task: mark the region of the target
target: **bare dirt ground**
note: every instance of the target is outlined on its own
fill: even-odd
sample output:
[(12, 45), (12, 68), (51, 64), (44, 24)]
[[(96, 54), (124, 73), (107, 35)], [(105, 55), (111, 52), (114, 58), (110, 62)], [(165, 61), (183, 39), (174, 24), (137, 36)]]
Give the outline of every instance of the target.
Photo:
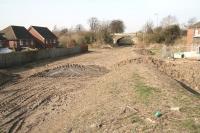
[[(175, 61), (171, 60), (161, 60), (153, 57), (153, 53), (145, 50), (137, 51), (131, 47), (124, 48), (104, 49), (94, 49), (89, 53), (68, 58), (64, 58), (56, 60), (41, 61), (36, 63), (32, 63), (21, 67), (12, 68), (5, 70), (1, 70), (0, 77), (1, 77), (0, 96), (0, 132), (41, 133), (46, 133), (95, 132), (178, 132), (176, 133), (200, 132), (200, 98), (199, 94), (200, 78), (199, 70), (200, 62), (180, 60)], [(157, 111), (161, 112), (162, 116), (158, 118), (154, 116)]]

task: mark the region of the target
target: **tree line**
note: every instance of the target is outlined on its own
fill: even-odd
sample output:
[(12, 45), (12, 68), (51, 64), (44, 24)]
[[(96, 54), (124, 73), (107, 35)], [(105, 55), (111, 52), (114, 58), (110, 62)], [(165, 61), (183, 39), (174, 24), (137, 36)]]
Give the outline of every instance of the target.
[(90, 28), (89, 31), (85, 29), (83, 25), (79, 24), (77, 25), (73, 28), (67, 29), (69, 28), (63, 28), (59, 30), (55, 25), (53, 32), (57, 35), (62, 46), (69, 47), (71, 47), (75, 45), (79, 45), (96, 43), (103, 44), (112, 44), (113, 42), (113, 41), (112, 37), (114, 33), (123, 33), (125, 30), (125, 26), (123, 21), (121, 20), (104, 21), (100, 21), (99, 19), (95, 17), (90, 17), (92, 18), (88, 19), (88, 24)]
[(161, 20), (160, 25), (154, 26), (154, 25), (153, 21), (147, 21), (143, 27), (142, 30), (138, 32), (138, 36), (139, 40), (143, 42), (144, 43), (164, 43), (170, 45), (168, 44), (173, 44), (177, 41), (176, 40), (181, 38), (185, 36), (186, 36), (187, 32), (187, 28), (196, 23), (198, 19), (194, 18), (189, 19), (187, 23), (185, 24), (179, 24), (177, 18), (174, 16), (168, 15)]
[[(79, 24), (74, 27), (70, 28), (65, 28), (59, 29), (55, 26), (53, 32), (57, 35), (62, 46), (66, 47), (70, 47), (75, 45), (90, 44), (96, 43), (99, 44), (110, 44), (114, 43), (112, 38), (115, 32), (116, 33), (123, 33), (125, 30), (125, 25), (123, 21), (118, 19), (110, 21), (102, 21), (95, 17), (91, 17), (87, 22), (88, 22), (89, 30), (86, 30), (82, 24)], [(197, 22), (197, 18), (193, 18), (189, 19), (187, 23), (183, 24), (179, 24), (177, 18), (174, 16), (168, 15), (161, 20), (160, 24), (154, 25), (153, 21), (147, 21), (141, 30), (137, 32), (137, 36), (140, 41), (140, 42), (147, 43), (158, 43), (173, 44), (179, 39), (187, 35), (187, 28)]]

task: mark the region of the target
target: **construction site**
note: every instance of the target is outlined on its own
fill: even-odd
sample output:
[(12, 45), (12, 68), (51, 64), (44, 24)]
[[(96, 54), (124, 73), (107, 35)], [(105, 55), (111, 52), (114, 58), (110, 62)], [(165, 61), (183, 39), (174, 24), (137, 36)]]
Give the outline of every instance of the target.
[[(16, 132), (25, 133), (29, 132), (34, 133), (38, 132), (42, 133), (51, 132), (146, 132), (200, 132), (200, 70), (199, 72), (200, 62), (197, 60), (184, 58), (181, 55), (181, 59), (170, 58), (167, 56), (168, 47), (163, 54), (163, 49), (150, 48), (146, 49), (133, 47), (127, 47), (96, 49), (90, 49), (88, 53), (74, 56), (67, 58), (50, 59), (27, 64), (23, 66), (5, 69), (1, 69), (0, 104), (0, 132)], [(162, 54), (167, 58), (161, 58)]]
[(199, 0), (154, 0), (61, 0), (1, 0), (0, 5), (1, 13), (0, 22), (0, 133), (200, 133), (200, 19), (200, 15)]

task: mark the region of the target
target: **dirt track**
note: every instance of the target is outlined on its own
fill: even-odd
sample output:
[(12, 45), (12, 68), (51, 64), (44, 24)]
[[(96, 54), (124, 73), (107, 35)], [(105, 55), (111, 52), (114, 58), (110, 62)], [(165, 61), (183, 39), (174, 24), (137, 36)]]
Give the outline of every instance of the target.
[[(180, 83), (175, 80), (184, 81), (198, 92), (199, 80), (199, 75), (194, 73), (191, 79), (178, 72), (181, 65), (182, 61), (157, 61), (149, 57), (139, 54), (133, 50), (134, 48), (127, 47), (125, 48), (95, 50), (89, 53), (65, 59), (44, 61), (30, 64), (20, 68), (14, 68), (1, 71), (9, 71), (10, 75), (15, 75), (15, 78), (1, 86), (0, 91), (0, 131), (4, 132), (40, 132), (44, 133), (49, 132), (116, 132), (200, 132), (200, 100), (198, 94), (189, 92)], [(155, 111), (160, 111), (164, 114), (161, 118), (154, 118)], [(196, 66), (200, 66), (199, 62), (195, 62)], [(190, 64), (191, 68), (194, 65)], [(165, 64), (172, 63), (169, 65)]]

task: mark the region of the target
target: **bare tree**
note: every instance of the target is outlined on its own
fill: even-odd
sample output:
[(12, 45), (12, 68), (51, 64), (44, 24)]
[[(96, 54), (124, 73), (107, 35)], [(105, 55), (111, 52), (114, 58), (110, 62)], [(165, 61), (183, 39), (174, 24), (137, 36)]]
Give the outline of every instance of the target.
[(97, 40), (101, 42), (99, 43), (105, 43), (103, 42), (108, 43), (112, 42), (112, 39), (110, 31), (110, 22), (108, 21), (104, 21), (100, 23), (99, 22), (97, 36)]
[(153, 33), (153, 28), (154, 26), (153, 21), (147, 21), (144, 26), (143, 29), (144, 32), (148, 34)]
[(58, 31), (57, 25), (54, 25), (52, 32), (54, 32)]
[(60, 34), (62, 35), (65, 34), (69, 32), (68, 28), (64, 28), (60, 30)]
[(168, 16), (163, 18), (161, 22), (162, 27), (169, 27), (167, 26), (178, 24), (177, 18), (174, 16), (168, 15)]
[(187, 23), (187, 25), (188, 27), (196, 23), (197, 22), (197, 18), (193, 17), (194, 18), (190, 18)]
[(94, 32), (96, 31), (99, 23), (99, 20), (95, 17), (93, 17), (88, 20), (88, 21), (90, 28), (91, 31)]
[(60, 32), (60, 31), (55, 24), (52, 31), (56, 36), (59, 36)]
[(84, 31), (84, 28), (82, 24), (78, 24), (78, 26), (77, 24), (75, 28), (76, 32), (78, 32)]
[(125, 26), (123, 21), (119, 20), (113, 20), (110, 24), (110, 28), (112, 33), (123, 33), (125, 29)]

